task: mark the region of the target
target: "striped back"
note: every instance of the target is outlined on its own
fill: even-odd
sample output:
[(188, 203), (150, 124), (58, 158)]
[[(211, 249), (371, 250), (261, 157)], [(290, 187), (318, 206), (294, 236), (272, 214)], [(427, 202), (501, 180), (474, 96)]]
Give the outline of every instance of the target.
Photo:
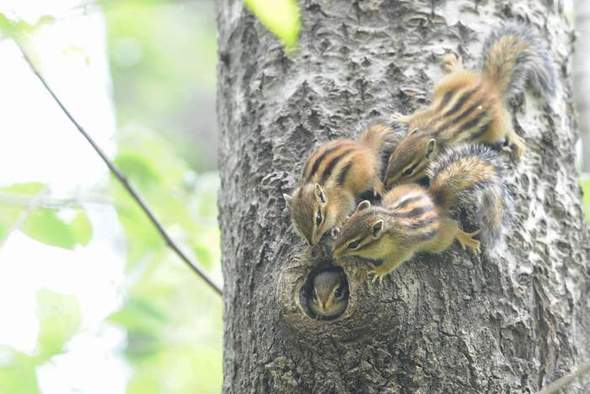
[(470, 73), (463, 73), (464, 77), (460, 75), (452, 75), (448, 78), (455, 80), (444, 87), (445, 91), (443, 95), (438, 95), (432, 106), (434, 110), (434, 115), (426, 127), (437, 139), (441, 143), (455, 143), (465, 141), (473, 142), (482, 137), (492, 126), (492, 122), (501, 107), (501, 99), (494, 87), (489, 85), (485, 80)]
[(335, 184), (342, 186), (344, 185), (351, 168), (354, 163), (354, 159), (362, 148), (354, 141), (350, 140), (336, 140), (321, 146), (311, 154), (304, 167), (303, 176), (304, 183), (319, 183), (320, 185)]
[(423, 189), (416, 185), (401, 185), (388, 193), (385, 198), (391, 219), (392, 226), (392, 230), (402, 235), (409, 242), (422, 242), (430, 240), (435, 237), (440, 226), (438, 210), (428, 193)]

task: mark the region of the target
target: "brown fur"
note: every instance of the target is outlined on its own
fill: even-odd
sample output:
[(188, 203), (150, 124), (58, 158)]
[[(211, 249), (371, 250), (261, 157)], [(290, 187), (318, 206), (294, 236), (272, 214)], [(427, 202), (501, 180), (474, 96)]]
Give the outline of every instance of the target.
[[(400, 182), (412, 182), (424, 176), (428, 164), (441, 151), (449, 146), (463, 142), (474, 143), (485, 143), (496, 145), (505, 143), (512, 147), (515, 158), (520, 158), (525, 150), (524, 140), (514, 132), (510, 119), (495, 81), (486, 75), (464, 70), (457, 59), (456, 64), (448, 68), (452, 72), (437, 84), (431, 106), (412, 115), (399, 117), (400, 121), (408, 123), (410, 130), (417, 129), (402, 140), (389, 158), (385, 178), (386, 189)], [(431, 139), (436, 140), (434, 152), (429, 155), (426, 146)], [(407, 175), (403, 172), (412, 166), (416, 168), (412, 174)], [(449, 63), (448, 56), (445, 60)]]
[[(435, 205), (429, 191), (417, 185), (400, 185), (385, 195), (383, 208), (370, 206), (363, 209), (357, 209), (344, 224), (335, 241), (332, 254), (338, 259), (345, 256), (355, 256), (382, 261), (381, 265), (371, 265), (371, 271), (376, 279), (381, 279), (418, 252), (438, 253), (446, 250), (456, 238), (464, 248), (468, 247), (476, 253), (479, 251), (479, 242), (473, 239), (471, 234), (465, 233), (456, 221), (449, 217), (445, 211)], [(379, 222), (383, 222), (383, 229), (376, 234), (374, 226)], [(358, 242), (358, 248), (353, 242)]]
[[(364, 192), (371, 190), (380, 195), (383, 191), (383, 186), (380, 179), (380, 171), (381, 163), (379, 151), (382, 144), (394, 131), (383, 124), (376, 124), (369, 127), (358, 140), (342, 139), (327, 142), (312, 152), (305, 164), (301, 182), (291, 197), (285, 195), (290, 211), (292, 221), (295, 227), (311, 246), (318, 243), (323, 235), (340, 222), (354, 209), (355, 198)], [(316, 220), (319, 214), (322, 220), (318, 226)], [(318, 197), (318, 187), (323, 198)]]
[[(366, 201), (361, 203), (339, 231), (332, 249), (338, 265), (341, 257), (354, 256), (383, 261), (381, 265), (371, 265), (371, 273), (380, 279), (418, 252), (439, 253), (449, 248), (456, 239), (464, 249), (469, 248), (475, 254), (480, 253), (480, 242), (473, 237), (481, 232), (482, 240), (490, 246), (501, 235), (506, 204), (499, 173), (501, 169), (496, 153), (480, 145), (468, 145), (452, 149), (441, 156), (429, 167), (428, 173), (432, 180), (429, 189), (416, 184), (404, 184), (396, 186), (383, 197), (383, 207), (372, 206)], [(467, 233), (456, 219), (456, 211), (467, 206), (472, 202), (476, 203), (475, 216), (480, 227), (476, 232)]]
[[(449, 146), (463, 142), (470, 143), (484, 143), (497, 146), (502, 145), (509, 147), (515, 160), (519, 160), (526, 151), (525, 141), (514, 131), (509, 113), (505, 102), (514, 92), (519, 90), (528, 78), (539, 90), (549, 96), (554, 86), (553, 68), (538, 37), (525, 27), (519, 26), (506, 26), (491, 34), (484, 46), (482, 71), (478, 72), (465, 70), (459, 58), (451, 54), (445, 55), (442, 60), (443, 69), (449, 74), (436, 84), (431, 105), (406, 116), (396, 114), (396, 120), (408, 124), (409, 130), (420, 129), (419, 133), (409, 133), (399, 144), (389, 158), (385, 176), (386, 189), (392, 188), (395, 184), (414, 181), (424, 176), (427, 165), (440, 152)], [(435, 139), (437, 148), (433, 154), (428, 155), (424, 149), (426, 142)], [(416, 169), (409, 174), (411, 168)]]
[(341, 271), (322, 271), (313, 278), (313, 290), (312, 301), (309, 306), (316, 316), (326, 318), (338, 316), (343, 312), (347, 305), (348, 289), (344, 275)]

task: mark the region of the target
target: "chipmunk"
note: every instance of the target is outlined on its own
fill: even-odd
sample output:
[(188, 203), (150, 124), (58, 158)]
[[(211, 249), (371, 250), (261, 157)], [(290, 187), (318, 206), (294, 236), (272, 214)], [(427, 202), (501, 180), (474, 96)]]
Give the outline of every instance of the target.
[(428, 164), (441, 150), (450, 145), (463, 142), (470, 143), (502, 144), (511, 150), (514, 158), (518, 160), (526, 150), (525, 142), (513, 129), (511, 118), (505, 102), (516, 93), (522, 90), (528, 80), (538, 92), (547, 96), (552, 96), (555, 84), (554, 68), (540, 38), (529, 29), (522, 26), (509, 25), (490, 35), (483, 46), (483, 61), (481, 73), (464, 70), (461, 60), (453, 54), (446, 54), (442, 60), (443, 69), (449, 74), (436, 84), (432, 104), (428, 107), (405, 116), (397, 113), (393, 118), (402, 123), (407, 123), (409, 132), (401, 141), (389, 158), (385, 178), (386, 189), (393, 187), (397, 183), (412, 182), (423, 178)]
[(300, 184), (292, 195), (284, 194), (284, 198), (288, 206), (293, 224), (296, 229), (311, 246), (317, 244), (323, 235), (339, 223), (354, 210), (357, 196), (369, 191), (379, 198), (383, 192), (383, 185), (380, 179), (381, 164), (380, 151), (388, 138), (393, 134), (393, 130), (384, 124), (379, 123), (371, 126), (364, 132), (358, 140), (344, 139), (333, 140), (324, 144), (312, 152), (305, 164)]
[(311, 301), (309, 307), (316, 317), (326, 319), (334, 318), (342, 314), (348, 304), (348, 287), (344, 273), (340, 270), (326, 270), (319, 273), (314, 277), (312, 282), (313, 292)]
[[(450, 247), (454, 240), (475, 254), (480, 253), (480, 241), (474, 238), (477, 234), (489, 248), (500, 239), (505, 223), (507, 203), (507, 195), (501, 180), (503, 169), (496, 152), (482, 145), (466, 145), (450, 149), (431, 164), (427, 172), (431, 180), (429, 189), (417, 184), (401, 184), (390, 191), (383, 197), (383, 206), (373, 206), (367, 201), (361, 202), (351, 216), (335, 234), (333, 257), (357, 256), (384, 262), (380, 265), (371, 265), (371, 272), (374, 276), (373, 281), (382, 278), (418, 252), (440, 253)], [(474, 207), (474, 216), (479, 229), (467, 233), (457, 219), (460, 209)]]

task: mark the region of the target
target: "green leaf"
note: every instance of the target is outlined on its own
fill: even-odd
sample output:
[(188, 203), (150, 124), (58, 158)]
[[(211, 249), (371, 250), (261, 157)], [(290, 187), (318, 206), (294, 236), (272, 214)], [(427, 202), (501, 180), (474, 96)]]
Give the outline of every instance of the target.
[(29, 183), (20, 183), (2, 187), (0, 187), (0, 240), (4, 239), (8, 234), (8, 233), (21, 216), (28, 208), (24, 202), (19, 201), (19, 198), (28, 199), (32, 199), (47, 188), (43, 183), (31, 182)]
[[(0, 239), (7, 236), (6, 232), (13, 226), (16, 221), (24, 219), (21, 229), (30, 237), (46, 244), (70, 249), (78, 244), (87, 245), (92, 237), (92, 225), (84, 210), (78, 210), (71, 222), (67, 222), (58, 216), (58, 210), (41, 208), (31, 210), (26, 204), (35, 205), (35, 198), (48, 188), (45, 184), (34, 182), (8, 185), (0, 188)], [(24, 199), (21, 203), (18, 199), (19, 197)], [(24, 214), (27, 218), (20, 218)]]
[(0, 204), (0, 241), (6, 237), (16, 221), (19, 219), (21, 213), (25, 207), (2, 204)]
[(296, 0), (245, 0), (245, 4), (267, 29), (279, 38), (287, 50), (291, 50), (295, 48), (298, 40), (300, 28), (300, 17), (299, 8)]
[(77, 243), (84, 246), (89, 243), (92, 237), (92, 226), (90, 221), (87, 215), (84, 211), (80, 210), (76, 215), (71, 224), (71, 229), (76, 239)]
[(19, 19), (12, 19), (8, 18), (4, 13), (0, 13), (0, 33), (9, 37), (17, 39), (21, 39), (23, 33), (29, 33), (33, 31), (35, 27), (47, 23), (47, 16), (44, 16), (33, 25), (27, 23)]
[(147, 187), (157, 185), (159, 182), (158, 170), (152, 164), (147, 155), (142, 156), (141, 154), (133, 152), (123, 152), (118, 154), (115, 160), (115, 163), (124, 174), (142, 187)]
[(0, 193), (7, 193), (16, 195), (20, 196), (31, 197), (35, 196), (47, 188), (43, 183), (35, 182), (29, 182), (27, 183), (19, 183), (3, 187), (0, 187)]
[(2, 13), (0, 13), (0, 32), (5, 35), (10, 36), (12, 36), (17, 29), (17, 22), (12, 20), (7, 17)]
[(76, 235), (72, 231), (70, 226), (57, 216), (55, 211), (43, 208), (32, 211), (22, 225), (22, 231), (30, 237), (38, 241), (49, 245), (56, 246), (68, 249), (72, 249), (77, 243)]
[(44, 361), (57, 354), (61, 353), (66, 343), (77, 331), (79, 327), (81, 318), (79, 305), (75, 297), (61, 294), (47, 290), (41, 290), (37, 293), (38, 313), (40, 324), (38, 340), (37, 356), (40, 361)]
[(0, 393), (21, 394), (35, 394), (40, 393), (36, 375), (36, 362), (35, 358), (8, 348), (0, 348)]
[(162, 343), (162, 336), (160, 332), (156, 333), (151, 333), (140, 331), (128, 331), (127, 342), (127, 346), (125, 350), (125, 355), (130, 361), (137, 362), (148, 360), (148, 361), (162, 351), (162, 347), (166, 345)]
[(144, 300), (138, 297), (131, 297), (122, 309), (112, 314), (108, 318), (108, 320), (130, 331), (135, 331), (154, 332), (161, 328), (167, 320), (166, 316), (158, 307), (146, 300)]

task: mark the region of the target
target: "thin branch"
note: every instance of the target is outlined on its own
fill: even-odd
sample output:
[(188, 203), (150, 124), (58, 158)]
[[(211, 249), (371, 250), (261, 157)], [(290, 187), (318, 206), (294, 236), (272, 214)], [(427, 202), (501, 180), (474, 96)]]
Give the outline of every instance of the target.
[(104, 162), (110, 171), (127, 191), (132, 198), (139, 206), (164, 240), (169, 248), (196, 274), (208, 284), (217, 294), (222, 295), (222, 290), (179, 248), (166, 231), (135, 189), (115, 165), (107, 156), (80, 124), (75, 119), (57, 96), (37, 69), (18, 40), (15, 41), (28, 65), (44, 87), (65, 114)]
[(551, 394), (556, 393), (570, 384), (575, 380), (580, 377), (590, 372), (590, 361), (585, 363), (580, 366), (573, 372), (560, 378), (543, 388), (538, 394)]

